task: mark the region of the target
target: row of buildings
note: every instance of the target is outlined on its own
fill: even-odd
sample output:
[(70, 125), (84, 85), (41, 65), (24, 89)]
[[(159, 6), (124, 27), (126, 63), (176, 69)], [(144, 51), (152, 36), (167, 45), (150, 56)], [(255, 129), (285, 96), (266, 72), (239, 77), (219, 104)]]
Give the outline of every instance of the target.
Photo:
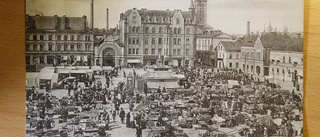
[(248, 35), (233, 41), (220, 41), (218, 45), (212, 50), (217, 55), (212, 57), (216, 60), (216, 65), (215, 67), (223, 69), (236, 69), (244, 73), (252, 76), (255, 81), (267, 81), (271, 83), (275, 83), (279, 84), (284, 88), (295, 89), (298, 91), (302, 89), (303, 81), (303, 38), (299, 37), (292, 37), (288, 35), (284, 34), (274, 33), (266, 33), (262, 35)]
[(130, 9), (120, 14), (119, 27), (112, 29), (103, 30), (93, 28), (93, 0), (91, 2), (91, 17), (88, 23), (86, 16), (79, 17), (51, 16), (36, 15), (34, 16), (26, 15), (26, 57), (27, 71), (38, 71), (45, 66), (133, 66), (138, 67), (155, 64), (157, 59), (162, 56), (166, 65), (179, 66), (208, 66), (223, 69), (223, 68), (238, 69), (245, 73), (252, 75), (255, 80), (264, 81), (272, 77), (273, 81), (294, 81), (298, 76), (302, 76), (303, 69), (302, 46), (302, 38), (289, 36), (288, 33), (279, 33), (272, 27), (270, 23), (263, 33), (253, 35), (250, 31), (250, 23), (248, 22), (248, 31), (246, 35), (242, 37), (237, 37), (226, 34), (219, 30), (214, 30), (211, 26), (207, 24), (207, 0), (190, 0), (189, 11), (173, 10), (166, 10)]

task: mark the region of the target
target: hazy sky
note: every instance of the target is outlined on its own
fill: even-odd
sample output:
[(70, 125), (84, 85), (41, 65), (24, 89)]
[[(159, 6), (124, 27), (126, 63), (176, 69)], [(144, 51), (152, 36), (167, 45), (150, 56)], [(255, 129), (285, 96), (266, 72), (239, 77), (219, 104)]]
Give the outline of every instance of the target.
[[(215, 29), (219, 29), (230, 34), (242, 34), (246, 33), (246, 22), (251, 21), (251, 31), (255, 32), (258, 30), (263, 31), (264, 26), (268, 26), (270, 20), (273, 27), (277, 27), (277, 31), (283, 31), (284, 27), (288, 27), (289, 31), (295, 32), (298, 31), (303, 31), (303, 0), (208, 0), (208, 23)], [(94, 0), (94, 28), (106, 28), (106, 8), (109, 8), (110, 23), (109, 28), (114, 27), (119, 23), (120, 14), (131, 8), (142, 8), (162, 10), (171, 9), (169, 10), (180, 9), (187, 12), (191, 0)], [(42, 13), (46, 16), (51, 16), (55, 15), (62, 16), (64, 15), (69, 16), (81, 16), (86, 15), (90, 20), (90, 0), (26, 0), (26, 13), (32, 15)]]

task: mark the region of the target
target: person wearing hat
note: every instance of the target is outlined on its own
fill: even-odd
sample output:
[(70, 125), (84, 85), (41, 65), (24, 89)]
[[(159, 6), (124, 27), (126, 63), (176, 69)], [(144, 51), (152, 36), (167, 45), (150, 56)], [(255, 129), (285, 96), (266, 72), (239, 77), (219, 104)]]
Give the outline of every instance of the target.
[(124, 122), (125, 112), (122, 107), (119, 115), (119, 116), (121, 120), (122, 124)]

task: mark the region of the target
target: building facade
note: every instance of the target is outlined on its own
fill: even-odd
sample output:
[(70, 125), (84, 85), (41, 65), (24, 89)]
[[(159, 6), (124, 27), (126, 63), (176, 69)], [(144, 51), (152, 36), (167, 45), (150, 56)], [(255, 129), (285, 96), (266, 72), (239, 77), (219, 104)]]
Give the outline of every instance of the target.
[(240, 54), (241, 50), (242, 42), (236, 41), (220, 41), (218, 45), (215, 49), (216, 50), (217, 58), (217, 68), (222, 69), (239, 69), (240, 67)]
[(62, 16), (64, 17), (52, 16), (39, 16), (41, 15), (32, 16), (26, 15), (26, 59), (27, 71), (38, 71), (45, 66), (75, 65), (88, 66), (93, 65), (93, 61), (94, 37), (93, 33), (87, 27), (87, 21), (86, 16), (80, 17), (70, 17)]
[(163, 56), (165, 65), (182, 66), (193, 66), (195, 58), (194, 59), (195, 49), (195, 36), (197, 32), (197, 26), (198, 22), (205, 22), (207, 19), (199, 19), (199, 17), (206, 18), (206, 1), (202, 0), (197, 0), (194, 2), (191, 0), (189, 11), (173, 10), (175, 11), (165, 10), (158, 10), (136, 9), (137, 8), (130, 9), (121, 15), (119, 24), (120, 34), (120, 42), (125, 45), (125, 64), (138, 66), (155, 64), (157, 59), (161, 56)]
[(265, 67), (264, 59), (266, 55), (264, 51), (265, 51), (265, 49), (262, 44), (261, 40), (259, 36), (252, 36), (245, 38), (243, 47), (241, 47), (241, 60), (240, 62), (242, 66), (241, 69), (245, 74), (251, 75), (253, 76), (255, 80), (263, 80), (264, 78), (264, 76), (268, 76), (268, 72), (266, 69), (269, 67)]
[(195, 57), (196, 59), (195, 63), (204, 66), (202, 65), (213, 67), (217, 67), (217, 57), (215, 48), (216, 48), (220, 41), (233, 41), (233, 37), (229, 35), (223, 33), (219, 30), (214, 30), (216, 31), (205, 32), (202, 34), (197, 34), (196, 39), (196, 53)]
[(293, 90), (297, 92), (302, 93), (303, 87), (303, 39), (301, 38), (292, 38), (291, 40), (287, 40), (287, 42), (283, 42), (287, 45), (272, 48), (270, 52), (270, 69), (269, 73), (270, 75), (268, 78), (269, 82), (278, 84), (279, 85), (284, 89), (291, 91)]

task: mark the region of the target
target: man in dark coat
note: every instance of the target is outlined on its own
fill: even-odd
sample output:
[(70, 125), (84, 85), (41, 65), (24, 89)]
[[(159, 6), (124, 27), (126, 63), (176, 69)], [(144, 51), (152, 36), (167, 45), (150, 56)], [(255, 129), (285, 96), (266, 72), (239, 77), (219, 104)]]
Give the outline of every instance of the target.
[(119, 116), (121, 120), (122, 124), (124, 121), (125, 113), (122, 107), (119, 115)]
[(142, 137), (142, 129), (139, 125), (138, 127), (137, 125), (136, 132), (137, 137)]
[(130, 112), (128, 112), (126, 116), (126, 127), (130, 127), (130, 119), (131, 115), (130, 117)]
[(68, 96), (70, 96), (70, 93), (73, 88), (71, 83), (69, 81), (68, 86)]

